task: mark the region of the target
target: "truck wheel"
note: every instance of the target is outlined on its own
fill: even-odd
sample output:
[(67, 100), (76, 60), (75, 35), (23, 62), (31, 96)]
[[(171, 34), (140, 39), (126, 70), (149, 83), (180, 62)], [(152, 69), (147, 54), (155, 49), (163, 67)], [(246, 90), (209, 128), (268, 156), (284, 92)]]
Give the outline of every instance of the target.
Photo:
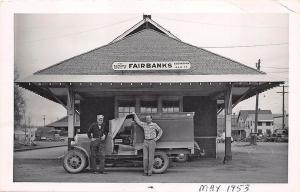
[(155, 151), (154, 158), (153, 169), (153, 173), (157, 173), (156, 174), (160, 173), (164, 173), (166, 171), (169, 166), (169, 158), (166, 153), (161, 151), (157, 151), (156, 153)]
[(78, 150), (70, 150), (65, 156), (63, 160), (63, 166), (66, 171), (70, 173), (77, 173), (81, 172), (84, 168), (86, 168), (87, 163), (85, 155), (82, 151)]

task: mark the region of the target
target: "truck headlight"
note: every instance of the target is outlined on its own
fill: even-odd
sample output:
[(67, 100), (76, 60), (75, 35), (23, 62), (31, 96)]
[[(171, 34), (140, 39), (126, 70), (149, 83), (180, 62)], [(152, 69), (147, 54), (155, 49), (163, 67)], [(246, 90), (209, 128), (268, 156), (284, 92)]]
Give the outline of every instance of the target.
[(178, 155), (178, 157), (179, 159), (183, 159), (185, 156), (186, 155), (182, 153)]
[(70, 144), (73, 145), (77, 144), (78, 143), (78, 139), (77, 135), (75, 135), (74, 140), (73, 142), (72, 140)]

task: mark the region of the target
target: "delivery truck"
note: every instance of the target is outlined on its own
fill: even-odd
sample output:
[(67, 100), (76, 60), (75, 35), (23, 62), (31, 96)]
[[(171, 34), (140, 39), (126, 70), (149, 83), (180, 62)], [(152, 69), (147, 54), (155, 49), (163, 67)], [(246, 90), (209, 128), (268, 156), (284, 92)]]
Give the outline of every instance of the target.
[[(194, 112), (179, 112), (177, 113), (164, 113), (152, 114), (153, 122), (157, 123), (163, 130), (163, 135), (157, 142), (155, 153), (153, 169), (153, 173), (164, 173), (168, 168), (170, 164), (170, 159), (185, 155), (190, 155), (194, 154)], [(143, 153), (142, 151), (144, 138), (144, 133), (142, 128), (134, 122), (132, 114), (111, 120), (109, 124), (109, 132), (105, 141), (106, 163), (109, 164), (142, 161)], [(78, 173), (85, 169), (89, 169), (90, 161), (90, 141), (86, 133), (81, 134), (77, 134), (73, 142), (71, 142), (71, 148), (64, 157), (63, 162), (63, 166), (66, 171), (70, 173)], [(137, 114), (143, 122), (146, 114)]]

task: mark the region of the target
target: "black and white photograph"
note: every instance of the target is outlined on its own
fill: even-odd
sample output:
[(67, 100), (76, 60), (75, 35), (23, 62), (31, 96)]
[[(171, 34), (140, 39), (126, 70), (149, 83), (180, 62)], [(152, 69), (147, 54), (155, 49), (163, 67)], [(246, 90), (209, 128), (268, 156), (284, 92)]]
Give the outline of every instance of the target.
[[(291, 23), (290, 8), (279, 4), (286, 12), (265, 13), (261, 12), (245, 13), (246, 7), (240, 9), (242, 13), (160, 12), (153, 11), (131, 12), (69, 13), (17, 12), (12, 14), (13, 40), (12, 89), (14, 94), (12, 104), (13, 120), (10, 137), (5, 140), (11, 142), (12, 184), (20, 186), (27, 183), (32, 185), (65, 183), (86, 186), (92, 183), (101, 186), (108, 184), (120, 185), (125, 184), (146, 184), (146, 191), (165, 191), (154, 184), (197, 184), (196, 192), (219, 192), (256, 191), (254, 185), (287, 185), (296, 178), (291, 177), (291, 156), (295, 147), (291, 145), (291, 135), (296, 127), (292, 127), (290, 104), (294, 105), (290, 98), (292, 91), (290, 56)], [(235, 8), (239, 5), (231, 3)], [(106, 191), (106, 187), (98, 190)]]

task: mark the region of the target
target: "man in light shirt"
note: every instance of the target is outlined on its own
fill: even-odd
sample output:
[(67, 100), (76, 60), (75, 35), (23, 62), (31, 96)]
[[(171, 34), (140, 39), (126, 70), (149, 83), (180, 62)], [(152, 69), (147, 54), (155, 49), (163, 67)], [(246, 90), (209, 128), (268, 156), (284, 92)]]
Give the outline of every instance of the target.
[(151, 115), (147, 115), (146, 118), (146, 122), (142, 122), (135, 113), (133, 113), (134, 117), (134, 121), (141, 127), (143, 128), (144, 132), (144, 136), (143, 153), (144, 176), (150, 176), (152, 175), (152, 171), (154, 159), (154, 154), (156, 145), (156, 141), (159, 140), (162, 135), (163, 131), (162, 130), (156, 123), (152, 122), (152, 118)]

